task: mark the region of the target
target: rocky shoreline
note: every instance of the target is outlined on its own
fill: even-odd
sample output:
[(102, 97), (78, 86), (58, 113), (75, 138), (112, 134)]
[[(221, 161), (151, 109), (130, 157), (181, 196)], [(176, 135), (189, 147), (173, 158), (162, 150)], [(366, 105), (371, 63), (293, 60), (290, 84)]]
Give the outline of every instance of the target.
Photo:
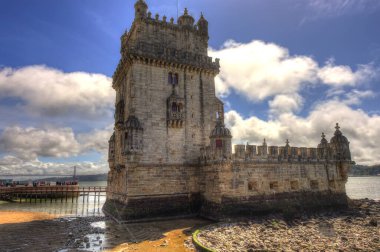
[(282, 215), (280, 214), (269, 215), (251, 219), (232, 220), (210, 225), (201, 231), (198, 236), (198, 240), (207, 247), (221, 252), (244, 251), (250, 252), (257, 251), (380, 251), (380, 201), (365, 199), (361, 200), (350, 200), (349, 208), (341, 210), (325, 210), (312, 213), (305, 213), (289, 216), (289, 214)]

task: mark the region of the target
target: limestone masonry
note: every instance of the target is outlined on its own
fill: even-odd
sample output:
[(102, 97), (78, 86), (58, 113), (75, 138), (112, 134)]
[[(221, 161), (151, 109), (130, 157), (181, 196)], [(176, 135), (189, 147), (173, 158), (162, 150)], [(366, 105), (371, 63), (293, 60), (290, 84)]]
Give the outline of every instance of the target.
[(203, 16), (196, 22), (186, 9), (175, 24), (172, 17), (169, 21), (164, 15), (161, 20), (159, 15), (152, 16), (145, 1), (139, 0), (135, 4), (135, 19), (129, 31), (124, 33), (121, 38), (121, 58), (113, 77), (113, 87), (116, 91), (115, 114), (115, 130), (109, 141), (109, 167), (107, 200), (103, 210), (116, 218), (126, 220), (197, 214), (214, 219), (218, 219), (233, 215), (246, 215), (275, 210), (285, 211), (290, 208), (312, 208), (326, 206), (343, 206), (347, 204), (345, 189), (347, 174), (352, 162), (347, 138), (343, 136), (337, 123), (335, 133), (329, 143), (322, 132), (322, 138), (317, 147), (310, 148), (290, 146), (288, 140), (284, 146), (267, 146), (265, 139), (261, 145), (234, 145), (235, 154), (232, 154), (231, 137), (230, 129), (225, 127), (223, 103), (215, 96), (215, 77), (219, 71), (219, 59), (214, 60), (207, 55), (208, 43), (208, 22)]

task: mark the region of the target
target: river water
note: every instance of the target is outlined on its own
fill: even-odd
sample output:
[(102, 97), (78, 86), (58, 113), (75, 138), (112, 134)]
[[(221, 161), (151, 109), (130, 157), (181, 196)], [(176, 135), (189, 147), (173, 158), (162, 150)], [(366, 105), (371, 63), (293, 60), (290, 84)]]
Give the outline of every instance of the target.
[[(67, 202), (57, 202), (17, 203), (4, 203), (0, 204), (0, 211), (4, 210), (13, 211), (22, 211), (43, 212), (63, 216), (102, 216), (103, 214), (101, 209), (106, 199), (106, 196), (96, 197), (90, 197), (88, 201), (80, 196), (78, 200), (74, 202), (69, 201)], [(353, 199), (367, 198), (371, 199), (380, 200), (380, 176), (374, 176), (372, 177), (349, 177), (346, 186), (347, 195)], [(85, 187), (90, 186), (106, 186), (107, 182), (105, 181), (99, 181), (95, 182), (81, 182), (80, 185)]]

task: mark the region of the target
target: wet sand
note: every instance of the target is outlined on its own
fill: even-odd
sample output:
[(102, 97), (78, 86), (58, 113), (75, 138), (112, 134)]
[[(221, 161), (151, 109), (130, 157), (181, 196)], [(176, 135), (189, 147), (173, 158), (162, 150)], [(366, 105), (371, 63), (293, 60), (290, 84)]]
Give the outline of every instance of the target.
[(22, 223), (34, 221), (43, 220), (50, 220), (58, 217), (58, 216), (45, 213), (31, 212), (24, 212), (4, 211), (0, 211), (0, 224)]
[(111, 220), (104, 217), (86, 217), (64, 218), (55, 218), (56, 216), (44, 213), (32, 212), (20, 212), (0, 211), (0, 252), (7, 251), (110, 251), (132, 251), (157, 252), (155, 251), (186, 252), (193, 251), (190, 234), (200, 227), (211, 223), (206, 220), (197, 218), (129, 224), (118, 224)]

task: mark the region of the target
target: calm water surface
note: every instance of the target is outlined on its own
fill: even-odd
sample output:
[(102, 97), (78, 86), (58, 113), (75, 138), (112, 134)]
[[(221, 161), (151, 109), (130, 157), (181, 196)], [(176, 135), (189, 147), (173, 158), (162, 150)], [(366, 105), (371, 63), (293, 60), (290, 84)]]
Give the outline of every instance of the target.
[(346, 191), (348, 196), (353, 199), (367, 198), (376, 200), (380, 200), (380, 176), (374, 176), (370, 177), (349, 177), (346, 186)]
[[(75, 199), (73, 203), (70, 198), (66, 203), (64, 199), (62, 203), (59, 198), (56, 202), (49, 202), (51, 201), (46, 202), (37, 200), (37, 204), (32, 201), (32, 203), (27, 202), (21, 203), (13, 203), (3, 202), (0, 205), (0, 211), (4, 210), (19, 211), (45, 212), (51, 214), (63, 216), (102, 216), (103, 214), (102, 210), (101, 210), (106, 198), (105, 196), (95, 197), (93, 196), (87, 197), (80, 196), (77, 201)], [(79, 187), (99, 186), (106, 186), (108, 181), (96, 181), (94, 182), (80, 182)]]
[[(103, 214), (101, 210), (106, 199), (105, 195), (99, 198), (90, 197), (88, 201), (86, 197), (84, 201), (81, 195), (76, 202), (72, 203), (71, 200), (61, 203), (61, 201), (49, 203), (51, 202), (23, 203), (4, 203), (0, 204), (0, 210), (26, 211), (45, 212), (52, 214), (67, 216), (102, 216)], [(371, 199), (380, 200), (380, 176), (372, 177), (349, 177), (346, 186), (347, 195), (353, 199), (367, 198)], [(84, 187), (91, 186), (106, 186), (107, 182), (105, 181), (100, 181), (96, 182), (81, 182), (80, 185)]]

